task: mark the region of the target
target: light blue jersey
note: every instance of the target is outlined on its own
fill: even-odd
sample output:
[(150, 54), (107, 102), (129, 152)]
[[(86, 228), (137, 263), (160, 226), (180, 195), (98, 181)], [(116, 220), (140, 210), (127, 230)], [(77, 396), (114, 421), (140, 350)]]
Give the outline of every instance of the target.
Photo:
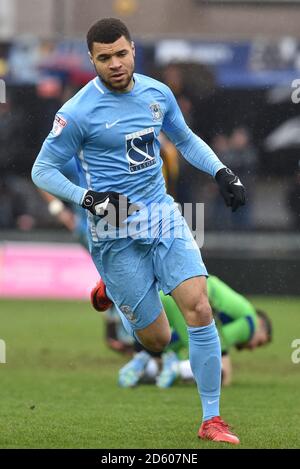
[[(55, 118), (53, 128), (43, 145), (32, 171), (33, 180), (38, 186), (60, 198), (80, 205), (87, 189), (68, 180), (61, 172), (63, 167), (75, 154), (85, 177), (87, 188), (100, 192), (114, 191), (127, 196), (131, 202), (143, 207), (139, 213), (151, 213), (154, 204), (171, 206), (170, 213), (155, 220), (155, 237), (146, 230), (142, 237), (136, 238), (132, 233), (117, 239), (108, 232), (108, 238), (100, 236), (98, 226), (103, 222), (89, 213), (90, 249), (93, 260), (107, 287), (107, 291), (120, 312), (129, 329), (143, 329), (156, 320), (162, 309), (158, 288), (162, 289), (166, 294), (171, 292), (183, 281), (194, 276), (207, 275), (200, 252), (184, 219), (181, 215), (172, 197), (167, 194), (162, 172), (162, 161), (160, 154), (159, 134), (162, 130), (191, 164), (213, 176), (224, 166), (207, 144), (194, 134), (186, 124), (171, 90), (165, 85), (151, 78), (134, 73), (134, 85), (131, 91), (123, 93), (108, 90), (98, 77), (91, 81), (60, 109)], [(172, 223), (166, 226), (161, 223), (172, 216)]]
[(85, 175), (88, 188), (99, 192), (114, 191), (127, 196), (131, 202), (141, 203), (147, 206), (154, 202), (162, 202), (166, 195), (166, 190), (161, 168), (160, 145), (158, 137), (162, 129), (180, 151), (192, 164), (213, 176), (224, 166), (210, 148), (188, 128), (171, 90), (165, 85), (151, 78), (138, 74), (134, 74), (134, 85), (131, 91), (123, 93), (111, 91), (104, 86), (98, 77), (91, 81), (61, 108), (57, 114), (52, 131), (45, 141), (33, 168), (32, 175), (34, 182), (43, 189), (63, 199), (81, 204), (85, 193), (84, 189), (73, 184), (59, 172), (65, 163), (76, 154)]
[[(85, 248), (88, 248), (88, 240), (87, 211), (83, 208), (78, 205), (73, 203), (72, 206), (75, 216), (75, 222), (76, 220), (74, 231), (76, 237)], [(73, 183), (82, 187), (86, 188), (86, 181), (82, 171), (81, 166), (77, 158), (74, 157), (66, 163), (62, 170), (63, 175)]]

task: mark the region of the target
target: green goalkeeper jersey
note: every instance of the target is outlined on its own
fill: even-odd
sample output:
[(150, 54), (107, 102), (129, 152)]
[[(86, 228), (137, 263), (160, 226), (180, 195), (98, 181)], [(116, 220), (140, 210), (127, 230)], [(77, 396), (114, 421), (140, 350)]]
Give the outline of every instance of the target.
[[(257, 317), (255, 309), (251, 303), (243, 296), (235, 291), (217, 277), (211, 275), (207, 280), (208, 297), (213, 310), (221, 341), (222, 353), (227, 352), (232, 346), (247, 342), (252, 336), (257, 326)], [(171, 343), (169, 347), (180, 354), (182, 359), (187, 356), (188, 344), (188, 336), (185, 321), (179, 309), (171, 296), (167, 296), (160, 292), (162, 302), (173, 332)]]

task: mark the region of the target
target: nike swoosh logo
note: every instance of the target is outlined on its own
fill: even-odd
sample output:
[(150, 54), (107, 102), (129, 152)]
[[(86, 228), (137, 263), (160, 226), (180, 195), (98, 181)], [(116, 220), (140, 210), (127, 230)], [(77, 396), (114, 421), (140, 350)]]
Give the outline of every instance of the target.
[(239, 179), (238, 181), (233, 183), (233, 185), (240, 186), (242, 186), (242, 184)]
[(119, 118), (118, 120), (117, 120), (112, 123), (110, 123), (106, 122), (106, 129), (108, 129), (112, 127), (117, 124), (120, 120)]
[(215, 399), (217, 400), (209, 401), (210, 400), (206, 401), (209, 403), (207, 404), (212, 404), (218, 402), (219, 399)]

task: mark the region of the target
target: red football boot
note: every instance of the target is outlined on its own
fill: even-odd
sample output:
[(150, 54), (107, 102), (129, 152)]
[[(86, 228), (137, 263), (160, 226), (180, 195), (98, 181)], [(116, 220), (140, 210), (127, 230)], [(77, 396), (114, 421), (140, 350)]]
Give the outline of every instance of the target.
[(105, 311), (110, 308), (113, 304), (113, 303), (108, 297), (106, 294), (106, 287), (102, 279), (101, 278), (91, 292), (90, 299), (91, 297), (91, 302), (93, 306), (97, 311), (101, 311), (101, 312)]
[(203, 422), (198, 432), (198, 437), (204, 439), (210, 440), (218, 442), (224, 442), (234, 444), (239, 444), (240, 442), (238, 438), (230, 429), (229, 425), (224, 422), (219, 416), (217, 416)]

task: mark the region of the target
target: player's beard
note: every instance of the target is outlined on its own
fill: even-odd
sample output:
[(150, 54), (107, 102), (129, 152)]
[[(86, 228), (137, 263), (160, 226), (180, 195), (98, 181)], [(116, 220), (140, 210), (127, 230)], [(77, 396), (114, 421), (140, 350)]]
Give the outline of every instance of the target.
[[(112, 90), (121, 92), (127, 89), (133, 77), (133, 71), (134, 73), (133, 69), (128, 75), (125, 75), (123, 80), (119, 83), (109, 80), (105, 80), (102, 76), (98, 74), (98, 75), (100, 79), (107, 88)], [(125, 79), (126, 77), (126, 81)]]

